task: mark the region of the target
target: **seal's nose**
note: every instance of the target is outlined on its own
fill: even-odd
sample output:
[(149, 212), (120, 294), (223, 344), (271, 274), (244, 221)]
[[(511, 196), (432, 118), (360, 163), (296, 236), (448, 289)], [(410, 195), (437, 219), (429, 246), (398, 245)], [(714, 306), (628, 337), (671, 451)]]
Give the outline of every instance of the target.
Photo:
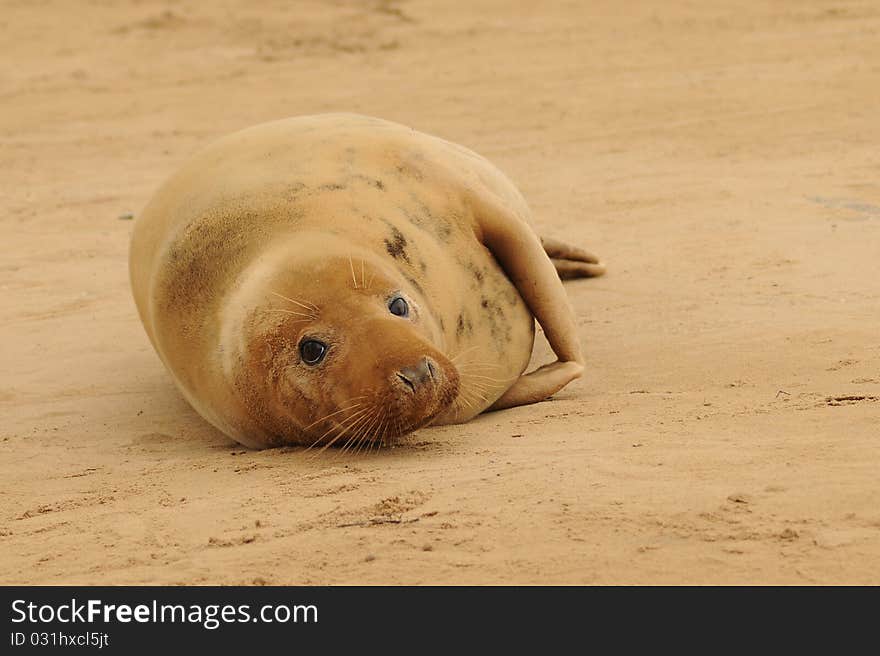
[(415, 365), (401, 368), (396, 374), (399, 379), (414, 393), (421, 387), (427, 384), (433, 384), (436, 379), (436, 368), (429, 358), (424, 357)]

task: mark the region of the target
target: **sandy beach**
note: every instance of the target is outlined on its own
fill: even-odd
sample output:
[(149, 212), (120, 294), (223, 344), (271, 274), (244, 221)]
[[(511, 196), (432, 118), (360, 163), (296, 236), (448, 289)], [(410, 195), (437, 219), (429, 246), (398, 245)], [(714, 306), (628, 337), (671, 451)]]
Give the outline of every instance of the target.
[[(880, 584), (880, 6), (872, 2), (549, 2), (386, 0), (215, 2), (1, 1), (0, 6), (0, 413), (0, 584)], [(527, 197), (540, 230), (597, 251), (609, 267), (606, 277), (567, 283), (588, 362), (586, 377), (545, 403), (480, 416), (466, 425), (421, 429), (396, 447), (361, 455), (281, 449), (251, 451), (231, 442), (201, 419), (182, 399), (150, 345), (131, 300), (127, 264), (132, 221), (161, 182), (191, 154), (224, 133), (272, 119), (331, 111), (350, 111), (386, 118), (467, 146), (494, 161)], [(546, 342), (538, 343), (534, 363), (551, 358)]]

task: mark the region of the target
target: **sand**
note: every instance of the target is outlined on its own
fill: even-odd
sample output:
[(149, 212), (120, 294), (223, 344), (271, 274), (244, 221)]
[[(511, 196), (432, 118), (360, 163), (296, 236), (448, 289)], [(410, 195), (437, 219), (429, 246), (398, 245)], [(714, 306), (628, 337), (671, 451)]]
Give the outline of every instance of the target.
[[(0, 14), (0, 221), (3, 247), (0, 253), (0, 583), (87, 584), (880, 583), (880, 7), (868, 1), (786, 3), (413, 1), (259, 2), (4, 2)], [(159, 184), (190, 154), (216, 136), (265, 120), (325, 111), (352, 111), (385, 117), (466, 145), (495, 161), (522, 188), (543, 231), (599, 252), (610, 268), (607, 277), (568, 283), (588, 361), (587, 376), (549, 402), (482, 416), (468, 425), (420, 430), (402, 445), (369, 455), (305, 454), (295, 448), (248, 452), (201, 421), (174, 389), (138, 322), (126, 274), (131, 221)], [(535, 362), (550, 357), (541, 343)]]

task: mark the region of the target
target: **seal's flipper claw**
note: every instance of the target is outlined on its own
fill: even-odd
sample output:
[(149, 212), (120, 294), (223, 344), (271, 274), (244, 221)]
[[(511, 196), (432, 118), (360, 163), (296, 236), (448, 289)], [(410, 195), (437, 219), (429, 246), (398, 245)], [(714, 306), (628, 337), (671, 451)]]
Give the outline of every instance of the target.
[(551, 258), (554, 266), (560, 279), (564, 280), (580, 278), (596, 277), (603, 275), (606, 271), (605, 266), (600, 263), (589, 263), (581, 261), (576, 261), (567, 259)]
[[(551, 237), (540, 237), (541, 243), (548, 256), (553, 259), (569, 260), (593, 264), (600, 264), (599, 258), (591, 253), (579, 247)], [(600, 274), (589, 274), (592, 275), (602, 275)]]

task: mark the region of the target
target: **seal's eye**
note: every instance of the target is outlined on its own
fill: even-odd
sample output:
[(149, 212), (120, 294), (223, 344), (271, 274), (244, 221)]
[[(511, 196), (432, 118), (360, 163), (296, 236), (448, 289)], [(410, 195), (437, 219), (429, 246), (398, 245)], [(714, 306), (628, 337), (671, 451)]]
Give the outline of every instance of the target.
[(398, 296), (390, 300), (388, 307), (390, 312), (396, 316), (407, 317), (409, 313), (409, 308), (407, 302), (402, 297)]
[(322, 361), (327, 351), (327, 345), (320, 341), (312, 339), (301, 341), (300, 348), (300, 354), (302, 359), (306, 364), (315, 365)]

